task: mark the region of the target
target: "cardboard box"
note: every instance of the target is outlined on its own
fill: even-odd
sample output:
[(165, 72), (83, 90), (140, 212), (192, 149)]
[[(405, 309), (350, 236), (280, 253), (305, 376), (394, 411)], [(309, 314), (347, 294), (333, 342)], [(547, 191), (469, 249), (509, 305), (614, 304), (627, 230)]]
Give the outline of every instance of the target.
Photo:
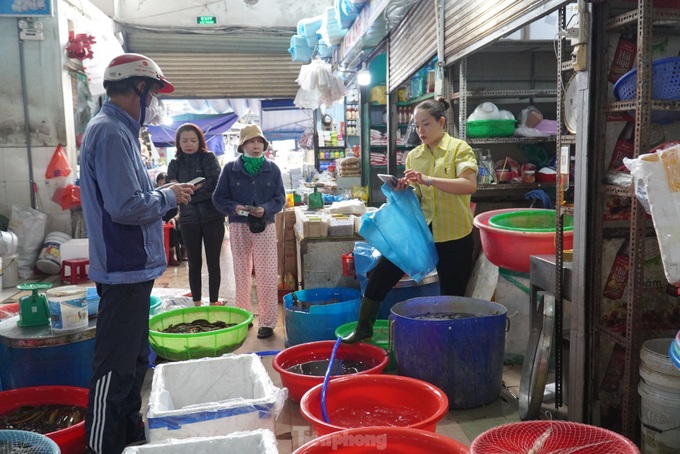
[(277, 237), (277, 241), (282, 241), (284, 237), (284, 213), (283, 211), (278, 213), (275, 216), (275, 225)]
[(286, 273), (292, 273), (295, 277), (297, 274), (297, 255), (296, 244), (294, 240), (286, 240), (283, 244), (283, 266), (281, 275), (285, 277)]
[(283, 220), (284, 228), (284, 233), (283, 238), (286, 240), (295, 240), (295, 227), (296, 219), (295, 208), (287, 208), (284, 212), (284, 222)]
[(147, 412), (147, 440), (151, 443), (172, 439), (181, 439), (227, 435), (241, 431), (268, 429), (275, 433), (275, 421), (287, 398), (287, 389), (274, 386), (260, 358), (254, 354), (229, 354), (219, 357), (160, 364), (155, 368)]

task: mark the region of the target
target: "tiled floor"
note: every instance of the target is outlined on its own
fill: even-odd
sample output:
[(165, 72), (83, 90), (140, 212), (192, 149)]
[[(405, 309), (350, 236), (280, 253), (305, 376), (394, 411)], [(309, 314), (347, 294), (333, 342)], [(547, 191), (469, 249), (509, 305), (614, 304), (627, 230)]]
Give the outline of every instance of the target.
[[(500, 424), (519, 421), (518, 410), (518, 400), (521, 365), (506, 365), (503, 376), (504, 386), (499, 399), (489, 404), (475, 409), (450, 411), (437, 427), (437, 432), (455, 439), (468, 446), (477, 435)], [(314, 437), (310, 426), (302, 416), (299, 405), (288, 401), (277, 419), (276, 434), (280, 454), (292, 453), (300, 446)], [(284, 349), (284, 328), (282, 311), (279, 311), (279, 322), (272, 338), (261, 340), (256, 338), (256, 329), (251, 329), (245, 342), (235, 353), (278, 351)], [(179, 267), (169, 267), (162, 277), (155, 282), (156, 292), (164, 292), (164, 289), (188, 289), (188, 272), (187, 263), (183, 262)], [(227, 235), (223, 246), (222, 257), (222, 270), (223, 278), (221, 287), (220, 298), (230, 304), (234, 303), (234, 285), (232, 261)], [(566, 412), (564, 406), (557, 412), (551, 402), (546, 402), (542, 411), (541, 418), (563, 419)], [(261, 357), (275, 385), (281, 386), (279, 375), (274, 370), (271, 364), (273, 355)], [(20, 294), (14, 289), (3, 289), (0, 295), (0, 303), (16, 302)], [(150, 390), (153, 369), (149, 370), (144, 390), (145, 396), (144, 406)], [(207, 272), (204, 265), (203, 293), (207, 296)], [(254, 314), (258, 313), (255, 301)], [(51, 281), (57, 282), (54, 276)]]

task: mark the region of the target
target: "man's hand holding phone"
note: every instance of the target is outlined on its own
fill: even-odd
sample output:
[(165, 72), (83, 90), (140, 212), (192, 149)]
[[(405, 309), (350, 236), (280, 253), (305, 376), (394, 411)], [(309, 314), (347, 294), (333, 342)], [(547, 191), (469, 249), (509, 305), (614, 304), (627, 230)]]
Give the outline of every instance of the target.
[(187, 183), (193, 185), (194, 187), (198, 187), (204, 183), (205, 179), (204, 177), (198, 177), (196, 178), (191, 180)]

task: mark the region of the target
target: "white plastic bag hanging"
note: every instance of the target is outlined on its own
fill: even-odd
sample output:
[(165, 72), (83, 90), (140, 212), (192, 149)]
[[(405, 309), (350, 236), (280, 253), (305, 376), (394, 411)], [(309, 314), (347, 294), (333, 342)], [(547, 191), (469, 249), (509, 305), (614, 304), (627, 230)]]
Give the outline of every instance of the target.
[(631, 171), (635, 184), (636, 195), (643, 205), (646, 197), (649, 210), (651, 214), (656, 232), (665, 274), (668, 282), (676, 286), (680, 285), (680, 144), (670, 148), (659, 150), (655, 153), (642, 154), (636, 159), (624, 159), (624, 165)]

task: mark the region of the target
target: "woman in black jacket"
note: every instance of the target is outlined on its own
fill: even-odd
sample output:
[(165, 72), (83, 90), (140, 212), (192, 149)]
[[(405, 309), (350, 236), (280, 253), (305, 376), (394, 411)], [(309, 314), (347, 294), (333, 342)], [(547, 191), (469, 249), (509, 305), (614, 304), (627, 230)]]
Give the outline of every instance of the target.
[(214, 207), (211, 196), (217, 184), (221, 169), (216, 157), (212, 152), (208, 151), (204, 135), (200, 128), (194, 124), (188, 123), (177, 128), (175, 142), (177, 150), (175, 157), (168, 166), (168, 180), (183, 183), (188, 182), (198, 177), (206, 178), (197, 188), (189, 204), (181, 206), (179, 212), (179, 226), (188, 257), (189, 273), (189, 284), (194, 304), (200, 307), (202, 295), (201, 275), (202, 271), (202, 247), (204, 243), (209, 279), (209, 296), (211, 305), (220, 304), (218, 297), (221, 280), (220, 255), (225, 233), (224, 215)]

